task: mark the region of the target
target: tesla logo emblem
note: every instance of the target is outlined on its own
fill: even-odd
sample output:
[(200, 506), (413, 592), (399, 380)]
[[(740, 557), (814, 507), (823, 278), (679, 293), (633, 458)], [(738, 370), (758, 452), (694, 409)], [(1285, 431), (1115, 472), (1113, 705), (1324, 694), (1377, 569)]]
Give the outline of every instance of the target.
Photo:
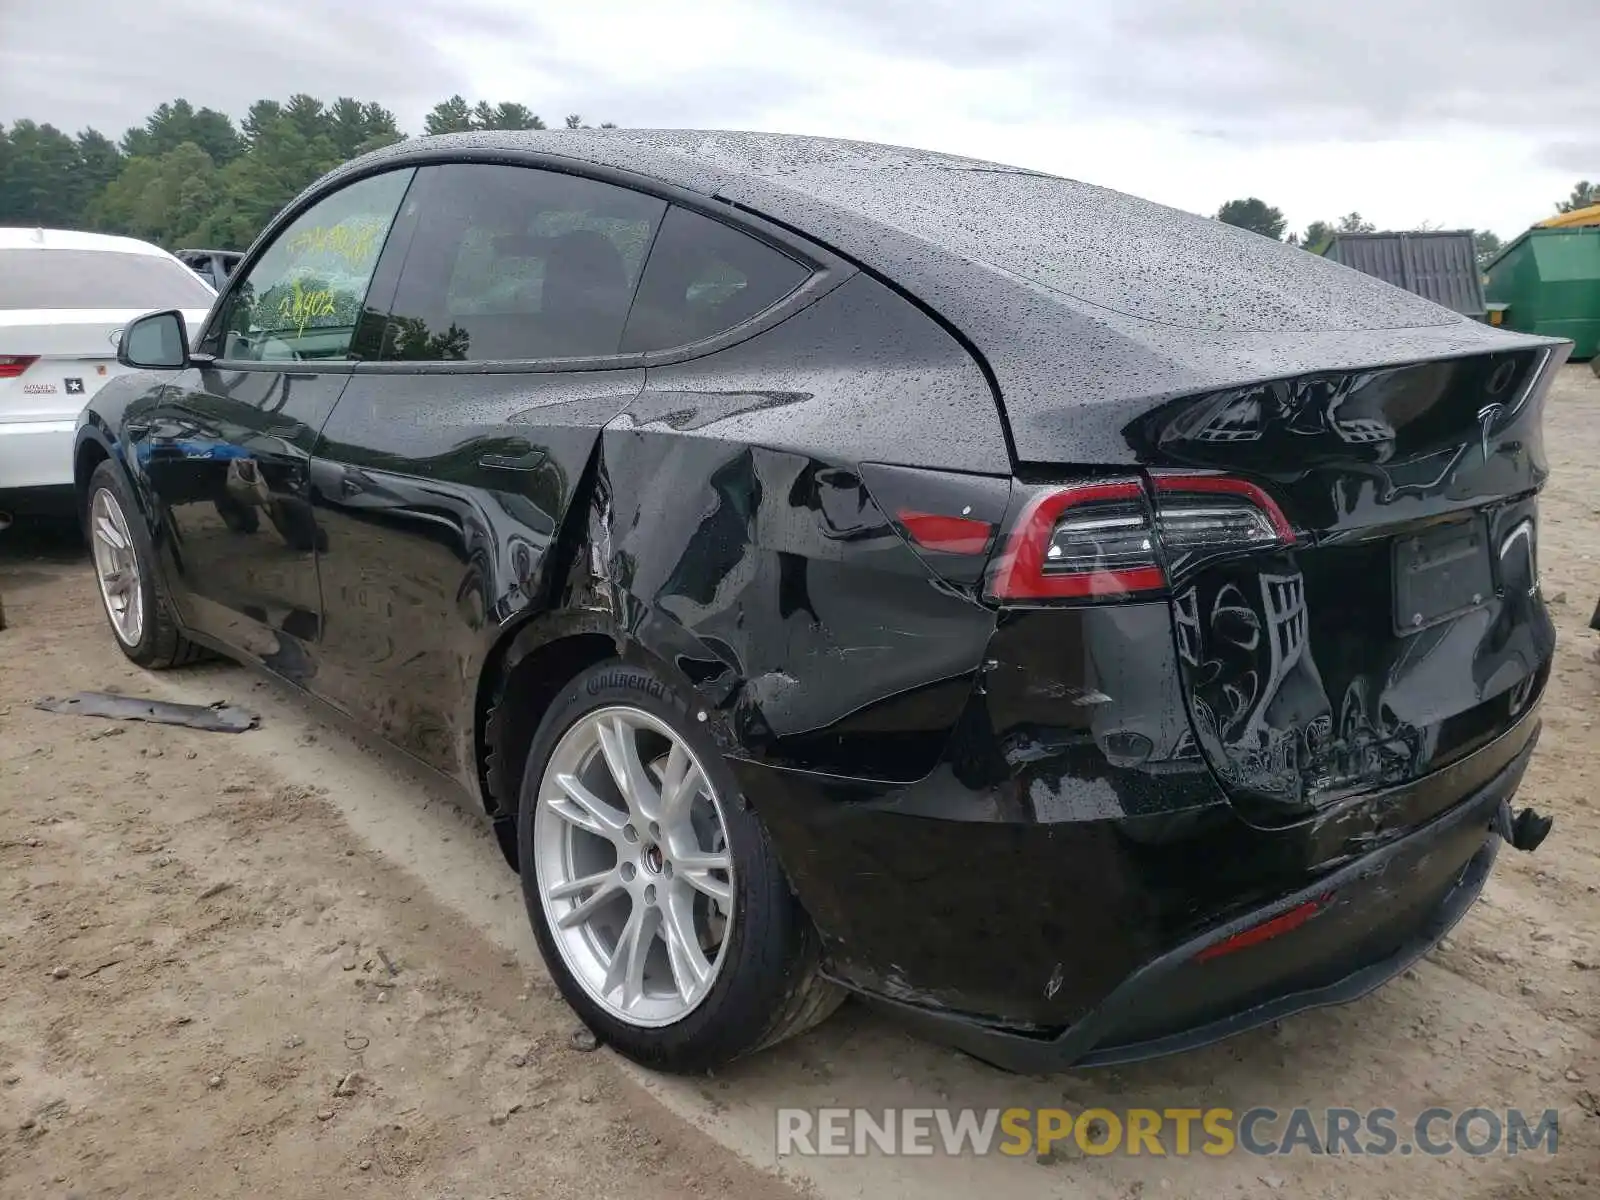
[(1481, 446), (1485, 462), (1489, 457), (1489, 439), (1492, 428), (1504, 412), (1504, 405), (1497, 403), (1486, 406), (1479, 410), (1477, 416), (1480, 423), (1481, 435)]
[(1516, 361), (1507, 361), (1502, 363), (1492, 376), (1488, 384), (1488, 391), (1492, 394), (1497, 394), (1504, 391), (1510, 384), (1516, 373), (1517, 365)]

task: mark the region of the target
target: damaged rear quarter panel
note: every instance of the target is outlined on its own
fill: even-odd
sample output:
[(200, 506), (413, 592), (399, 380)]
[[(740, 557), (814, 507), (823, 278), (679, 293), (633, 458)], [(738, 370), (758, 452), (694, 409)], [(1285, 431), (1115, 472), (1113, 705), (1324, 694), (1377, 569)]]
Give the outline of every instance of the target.
[(1010, 465), (994, 396), (972, 355), (931, 318), (871, 276), (858, 274), (782, 323), (736, 345), (690, 360), (647, 367), (645, 390), (604, 432), (591, 521), (591, 555), (624, 636), (670, 665), (718, 711), (718, 731), (735, 757), (865, 778), (911, 781), (931, 771), (973, 685), (996, 614), (934, 575), (895, 531), (862, 482), (859, 465), (870, 461), (1010, 478)]
[(604, 589), (625, 636), (674, 668), (716, 710), (730, 753), (778, 765), (869, 778), (912, 781), (932, 768), (971, 690), (995, 614), (935, 580), (882, 516), (852, 468), (827, 459), (669, 431), (612, 429), (605, 434), (592, 540)]

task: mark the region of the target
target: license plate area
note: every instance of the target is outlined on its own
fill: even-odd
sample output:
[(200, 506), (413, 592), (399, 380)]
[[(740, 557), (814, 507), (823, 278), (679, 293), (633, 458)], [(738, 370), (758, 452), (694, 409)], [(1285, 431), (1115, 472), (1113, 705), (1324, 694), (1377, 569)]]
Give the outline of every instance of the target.
[(1486, 605), (1495, 593), (1486, 522), (1481, 517), (1446, 525), (1394, 540), (1394, 620), (1396, 633), (1403, 635), (1425, 629)]

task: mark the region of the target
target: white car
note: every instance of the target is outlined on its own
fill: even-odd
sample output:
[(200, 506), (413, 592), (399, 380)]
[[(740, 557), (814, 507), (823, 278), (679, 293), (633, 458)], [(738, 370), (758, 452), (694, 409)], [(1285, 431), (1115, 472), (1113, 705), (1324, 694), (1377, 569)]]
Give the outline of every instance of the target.
[(154, 310), (180, 309), (191, 329), (199, 331), (216, 292), (171, 254), (149, 243), (118, 236), (33, 228), (0, 228), (0, 513), (55, 508), (70, 512), (73, 477), (72, 451), (76, 418), (91, 396), (111, 377), (123, 371), (115, 357), (120, 330), (135, 317)]

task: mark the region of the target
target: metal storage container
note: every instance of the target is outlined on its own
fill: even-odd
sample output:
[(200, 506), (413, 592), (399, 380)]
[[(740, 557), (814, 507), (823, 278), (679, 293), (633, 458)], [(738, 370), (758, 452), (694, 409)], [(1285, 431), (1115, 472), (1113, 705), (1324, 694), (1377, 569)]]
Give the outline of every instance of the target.
[(1504, 248), (1487, 269), (1489, 300), (1507, 304), (1502, 324), (1518, 331), (1572, 339), (1574, 343), (1573, 360), (1593, 359), (1600, 351), (1600, 226), (1533, 227)]
[(1483, 319), (1486, 311), (1472, 230), (1338, 234), (1324, 252), (1324, 256), (1422, 296), (1474, 319)]

